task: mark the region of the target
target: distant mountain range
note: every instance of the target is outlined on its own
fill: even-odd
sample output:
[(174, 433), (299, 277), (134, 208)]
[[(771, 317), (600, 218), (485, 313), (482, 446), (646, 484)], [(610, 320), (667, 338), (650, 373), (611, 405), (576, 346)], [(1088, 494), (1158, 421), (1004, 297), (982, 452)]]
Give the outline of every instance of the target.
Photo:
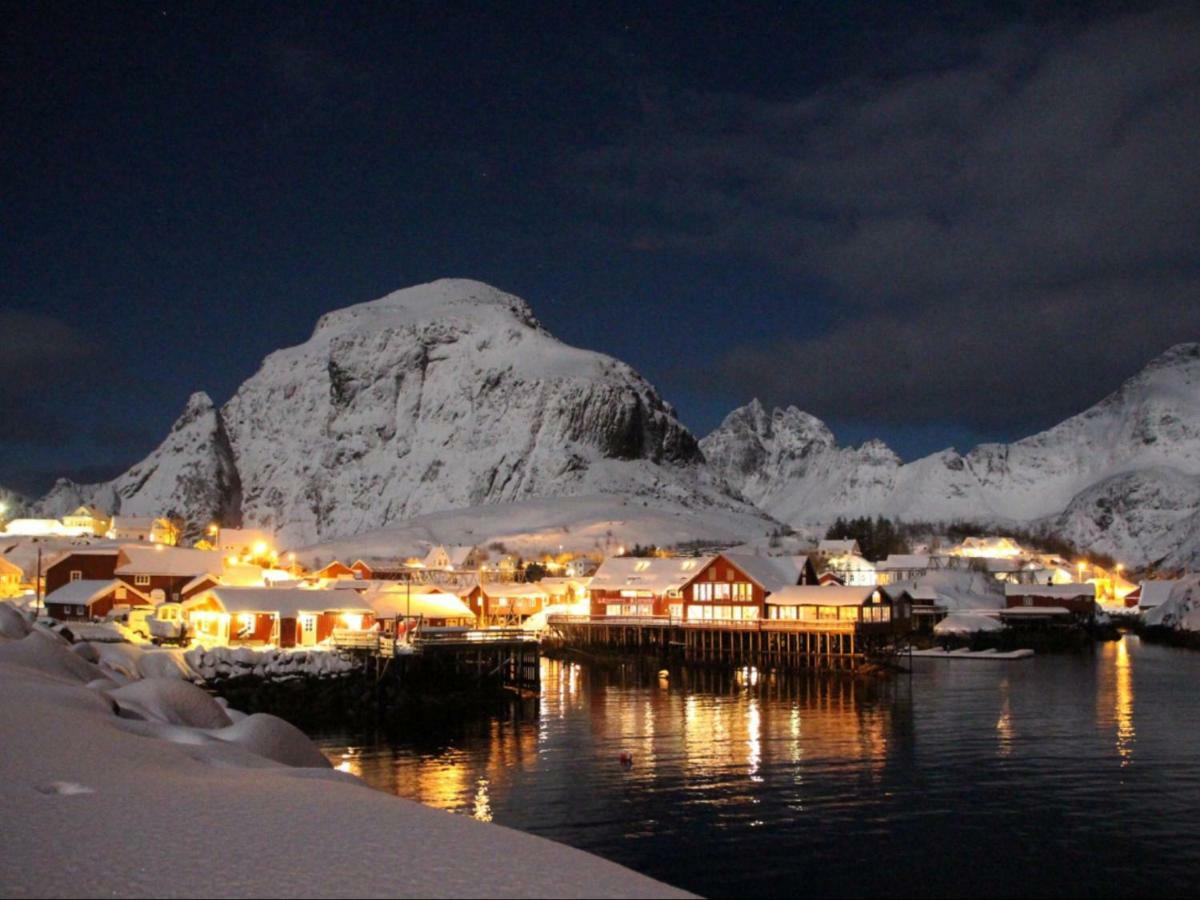
[(698, 442), (651, 385), (628, 365), (602, 354), (564, 345), (544, 329), (523, 300), (473, 280), (442, 280), (328, 313), (305, 344), (273, 352), (220, 410), (202, 393), (194, 394), (161, 446), (114, 481), (84, 486), (62, 479), (33, 507), (42, 514), (60, 515), (84, 501), (127, 514), (173, 513), (187, 518), (195, 535), (212, 519), (276, 528), (283, 543), (296, 546), (382, 528), (437, 511), (542, 498), (621, 495), (703, 516), (706, 510), (753, 538), (783, 523), (820, 529), (838, 515), (881, 514), (913, 520), (1048, 524), (1082, 546), (1112, 554), (1129, 564), (1200, 565), (1200, 344), (1179, 344), (1095, 406), (1038, 435), (1008, 445), (985, 444), (962, 456), (951, 449), (906, 464), (880, 441), (842, 448), (822, 421), (792, 407), (768, 412), (756, 401), (731, 413), (716, 431)]
[(841, 447), (823, 421), (792, 407), (768, 412), (756, 401), (729, 414), (721, 426), (700, 442), (709, 467), (774, 518), (796, 525), (828, 522), (837, 516), (882, 515), (908, 520), (1046, 524), (1082, 547), (1109, 553), (1131, 565), (1189, 566), (1200, 563), (1200, 344), (1180, 344), (1167, 351), (1098, 404), (1050, 429), (1011, 444), (983, 444), (963, 456), (951, 448), (906, 464), (881, 441), (869, 441), (858, 447)]

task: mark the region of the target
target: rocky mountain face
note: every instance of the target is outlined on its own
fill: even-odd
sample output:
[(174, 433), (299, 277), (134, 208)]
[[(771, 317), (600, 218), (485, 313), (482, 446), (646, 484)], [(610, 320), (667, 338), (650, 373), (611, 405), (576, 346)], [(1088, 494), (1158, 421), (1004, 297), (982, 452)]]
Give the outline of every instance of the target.
[(768, 412), (756, 401), (734, 412), (700, 444), (711, 468), (763, 509), (783, 521), (800, 526), (827, 523), (839, 515), (886, 515), (911, 520), (963, 520), (1020, 523), (1047, 523), (1082, 546), (1110, 553), (1134, 565), (1200, 559), (1200, 344), (1181, 344), (1167, 351), (1098, 404), (1048, 430), (1011, 444), (983, 444), (964, 456), (951, 449), (905, 464), (883, 444), (873, 440), (859, 447), (839, 447), (823, 422), (794, 408)]
[(165, 442), (149, 457), (109, 484), (81, 486), (60, 483), (41, 504), (49, 514), (86, 500), (120, 512), (173, 510), (202, 525), (211, 518), (276, 529), (284, 543), (297, 544), (374, 529), (426, 512), (532, 498), (618, 493), (746, 513), (770, 527), (772, 523), (707, 474), (697, 442), (649, 383), (623, 362), (559, 342), (538, 323), (525, 301), (478, 282), (445, 279), (323, 315), (307, 343), (272, 353), (219, 412), (204, 395), (195, 395)]
[(79, 485), (61, 478), (37, 506), (43, 515), (62, 516), (84, 503), (93, 503), (105, 510), (126, 515), (176, 516), (186, 521), (185, 538), (199, 537), (211, 520), (231, 525), (240, 523), (241, 493), (240, 478), (222, 416), (205, 393), (197, 392), (190, 397), (184, 410), (161, 445), (143, 460), (113, 481), (96, 485)]

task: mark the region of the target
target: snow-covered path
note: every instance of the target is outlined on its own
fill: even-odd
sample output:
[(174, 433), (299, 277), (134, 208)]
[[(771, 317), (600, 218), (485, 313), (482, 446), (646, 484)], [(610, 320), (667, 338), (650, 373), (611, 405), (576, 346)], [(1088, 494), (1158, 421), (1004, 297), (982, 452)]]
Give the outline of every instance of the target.
[(35, 632), (22, 640), (0, 640), (0, 729), (3, 735), (0, 795), (0, 895), (11, 898), (40, 896), (271, 897), (496, 896), (639, 897), (688, 895), (589, 854), (505, 828), (455, 816), (374, 791), (351, 776), (325, 768), (292, 768), (254, 754), (277, 738), (288, 751), (306, 751), (287, 745), (290, 726), (269, 717), (234, 717), (235, 725), (211, 730), (117, 717), (109, 694), (116, 684), (88, 686), (83, 682), (98, 671), (47, 636)]

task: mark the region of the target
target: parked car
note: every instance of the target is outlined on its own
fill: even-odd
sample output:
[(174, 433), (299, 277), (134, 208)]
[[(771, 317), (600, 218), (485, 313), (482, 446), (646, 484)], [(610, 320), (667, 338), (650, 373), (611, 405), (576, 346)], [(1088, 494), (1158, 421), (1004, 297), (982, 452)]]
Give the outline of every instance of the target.
[(148, 621), (155, 613), (155, 606), (140, 605), (126, 608), (119, 607), (110, 612), (106, 619), (144, 639), (148, 639), (152, 637)]

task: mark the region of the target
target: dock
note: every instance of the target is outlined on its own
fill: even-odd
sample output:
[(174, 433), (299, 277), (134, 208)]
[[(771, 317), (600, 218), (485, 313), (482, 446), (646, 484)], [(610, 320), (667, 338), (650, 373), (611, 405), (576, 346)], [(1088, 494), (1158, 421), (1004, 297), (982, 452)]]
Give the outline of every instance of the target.
[(717, 620), (683, 621), (671, 617), (553, 616), (548, 619), (550, 645), (587, 652), (604, 652), (698, 665), (751, 666), (789, 670), (855, 670), (868, 663), (897, 661), (902, 630), (898, 623), (832, 619), (818, 620)]
[(439, 679), (448, 683), (470, 683), (496, 686), (535, 692), (540, 689), (540, 668), (539, 641), (535, 636), (520, 629), (490, 629), (426, 628), (418, 631), (411, 642), (380, 636), (376, 647), (370, 652), (377, 680), (401, 673), (410, 678)]

